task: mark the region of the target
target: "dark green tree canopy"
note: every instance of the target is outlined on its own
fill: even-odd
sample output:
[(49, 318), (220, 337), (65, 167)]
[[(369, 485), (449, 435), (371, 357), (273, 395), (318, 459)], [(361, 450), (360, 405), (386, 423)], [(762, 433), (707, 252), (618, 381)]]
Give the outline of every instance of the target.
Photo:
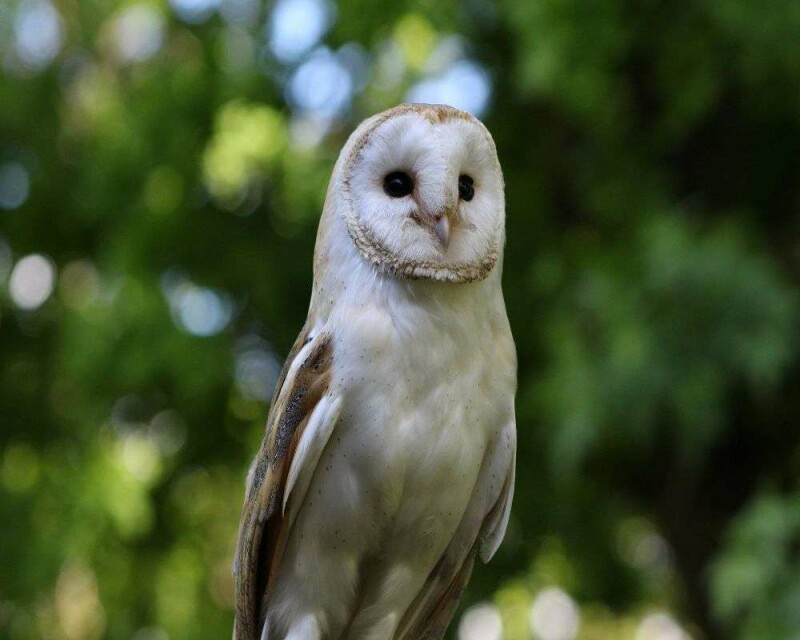
[(799, 321), (800, 4), (792, 0), (697, 0), (693, 2), (594, 0), (367, 2), (363, 0), (0, 0), (0, 523), (0, 638), (180, 640), (229, 636), (232, 617), (231, 562), (246, 469), (260, 439), (276, 374), (306, 315), (315, 229), (332, 165), (347, 135), (362, 118), (402, 101), (439, 101), (466, 108), (483, 119), (495, 138), (506, 178), (508, 237), (503, 281), (520, 360), (518, 489), (508, 539), (491, 565), (478, 569), (466, 595), (461, 640), (525, 640), (791, 639), (800, 627), (800, 348)]

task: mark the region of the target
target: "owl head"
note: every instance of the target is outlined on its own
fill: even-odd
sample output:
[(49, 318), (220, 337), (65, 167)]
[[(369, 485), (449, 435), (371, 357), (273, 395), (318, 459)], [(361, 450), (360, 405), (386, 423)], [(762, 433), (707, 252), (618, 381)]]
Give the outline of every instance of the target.
[(337, 213), (344, 218), (349, 235), (361, 255), (378, 269), (394, 277), (409, 279), (425, 279), (460, 283), (481, 280), (489, 274), (498, 262), (504, 241), (505, 204), (503, 179), (492, 137), (484, 126), (471, 115), (448, 106), (413, 104), (399, 106), (366, 120), (353, 133), (339, 158), (331, 189), (336, 188)]

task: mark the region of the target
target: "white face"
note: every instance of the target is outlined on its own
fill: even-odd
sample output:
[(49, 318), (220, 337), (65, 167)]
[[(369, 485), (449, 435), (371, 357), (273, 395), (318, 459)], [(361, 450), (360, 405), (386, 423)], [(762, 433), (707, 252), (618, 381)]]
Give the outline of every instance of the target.
[(488, 132), (476, 119), (452, 108), (428, 105), (411, 105), (398, 108), (369, 121), (354, 146), (343, 170), (349, 229), (360, 250), (372, 261), (395, 275), (460, 282), (483, 279), (493, 267), (502, 248), (505, 210), (502, 177), (494, 145)]

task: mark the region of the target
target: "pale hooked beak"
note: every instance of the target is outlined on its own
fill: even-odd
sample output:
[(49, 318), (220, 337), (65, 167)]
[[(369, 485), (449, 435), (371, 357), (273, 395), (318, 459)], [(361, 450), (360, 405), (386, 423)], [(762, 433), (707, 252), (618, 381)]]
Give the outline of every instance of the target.
[(418, 216), (413, 216), (417, 223), (428, 228), (437, 239), (441, 249), (444, 251), (448, 248), (451, 235), (451, 227), (457, 216), (457, 210), (452, 206), (446, 206), (434, 212), (429, 209), (420, 203), (420, 211)]
[(448, 214), (440, 215), (439, 219), (434, 222), (433, 227), (434, 232), (443, 250), (448, 248), (450, 240), (450, 218)]

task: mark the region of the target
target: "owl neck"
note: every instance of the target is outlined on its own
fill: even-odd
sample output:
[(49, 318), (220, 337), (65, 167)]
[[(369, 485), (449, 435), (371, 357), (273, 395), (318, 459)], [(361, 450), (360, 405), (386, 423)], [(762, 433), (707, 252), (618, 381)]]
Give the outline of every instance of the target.
[(433, 279), (399, 277), (371, 263), (355, 245), (349, 233), (344, 219), (327, 211), (321, 222), (317, 240), (314, 268), (314, 284), (310, 309), (310, 314), (323, 321), (337, 308), (375, 304), (390, 307), (402, 301), (440, 313), (450, 310), (458, 314), (486, 313), (503, 305), (500, 283), (502, 262), (502, 254), (497, 256), (496, 263), (485, 278), (464, 282), (437, 281)]

